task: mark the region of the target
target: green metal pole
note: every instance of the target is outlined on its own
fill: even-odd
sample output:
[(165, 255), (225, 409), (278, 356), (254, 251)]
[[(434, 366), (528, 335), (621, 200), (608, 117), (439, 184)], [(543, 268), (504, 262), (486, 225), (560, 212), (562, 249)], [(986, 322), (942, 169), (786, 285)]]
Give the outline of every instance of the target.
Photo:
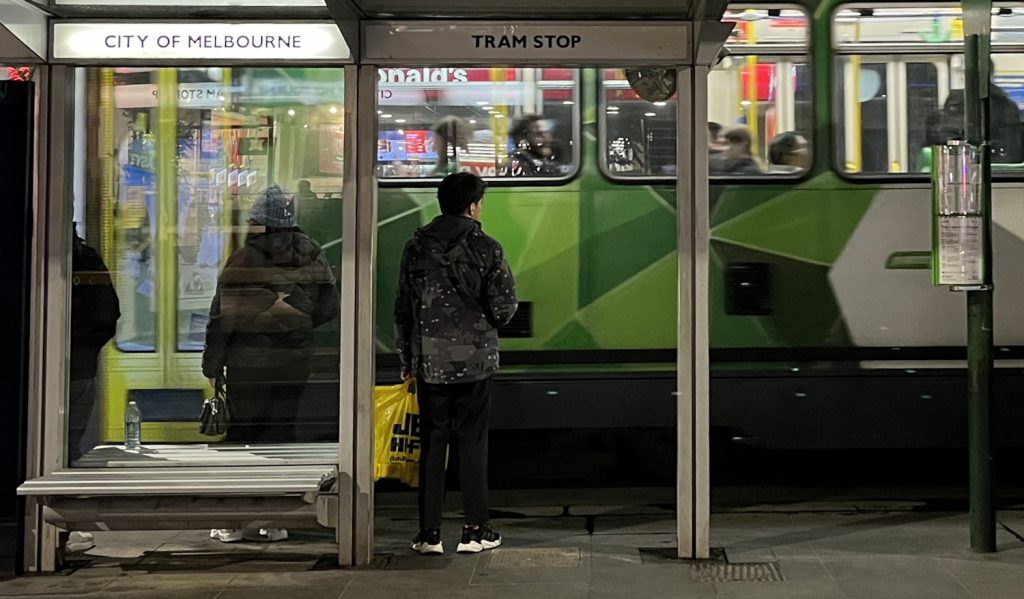
[[(986, 285), (967, 291), (969, 453), (970, 483), (969, 492), (970, 526), (970, 548), (978, 552), (992, 552), (996, 551), (992, 467), (991, 428), (991, 384), (994, 352), (991, 229), (991, 156), (987, 150), (982, 156), (981, 207), (983, 214), (983, 250)], [(979, 145), (988, 143), (990, 139), (989, 98), (989, 41), (987, 33), (971, 33), (965, 36), (965, 135), (969, 143)], [(972, 20), (991, 19), (991, 0), (964, 0), (965, 29), (969, 31), (989, 31), (988, 27)]]

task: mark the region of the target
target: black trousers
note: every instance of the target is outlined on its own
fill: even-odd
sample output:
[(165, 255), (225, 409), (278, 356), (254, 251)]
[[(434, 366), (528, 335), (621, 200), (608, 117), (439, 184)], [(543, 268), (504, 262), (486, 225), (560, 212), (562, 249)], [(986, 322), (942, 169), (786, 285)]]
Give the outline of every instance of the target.
[(226, 388), (230, 405), (230, 421), (226, 441), (232, 443), (266, 444), (295, 442), (299, 400), (306, 386), (309, 373), (309, 365), (305, 362), (292, 362), (261, 368), (228, 367)]
[(100, 427), (96, 402), (96, 378), (70, 380), (68, 407), (68, 466), (93, 449), (100, 441)]
[(458, 452), (460, 481), (466, 525), (480, 525), (488, 523), (487, 484), (488, 434), (491, 382), (489, 377), (483, 380), (453, 384), (433, 384), (417, 382), (417, 396), (420, 412), (421, 439), (420, 480), (418, 493), (420, 522), (421, 529), (441, 528), (444, 493), (446, 453), (453, 434)]

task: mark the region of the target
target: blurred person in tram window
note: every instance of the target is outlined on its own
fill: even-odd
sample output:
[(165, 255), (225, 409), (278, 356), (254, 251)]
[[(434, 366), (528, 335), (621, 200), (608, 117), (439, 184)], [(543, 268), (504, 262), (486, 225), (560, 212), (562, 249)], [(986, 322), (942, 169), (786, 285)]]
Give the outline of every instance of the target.
[[(990, 60), (989, 100), (990, 130), (992, 149), (992, 161), (998, 163), (1024, 163), (1024, 128), (1022, 124), (1020, 106), (999, 86), (995, 82), (995, 64)], [(964, 124), (965, 102), (965, 89), (952, 89), (946, 99), (939, 120), (939, 129), (937, 143), (942, 144), (955, 139), (965, 140)]]
[(723, 136), (725, 144), (723, 151), (709, 157), (710, 175), (754, 175), (761, 174), (762, 170), (752, 154), (752, 140), (749, 130), (745, 127), (739, 126), (728, 129)]
[[(96, 378), (99, 354), (102, 348), (116, 333), (116, 323), (120, 316), (120, 304), (108, 270), (99, 253), (83, 241), (73, 226), (70, 334), (71, 347), (69, 370), (68, 431), (68, 464), (72, 465), (100, 443), (99, 415), (96, 403)], [(93, 547), (92, 533), (72, 531), (64, 537), (66, 551), (81, 551)]]
[(800, 173), (810, 168), (810, 158), (809, 145), (806, 138), (794, 132), (783, 132), (773, 138), (768, 147), (768, 158), (771, 172), (780, 173)]
[(295, 196), (295, 201), (301, 205), (302, 204), (307, 201), (314, 201), (319, 199), (316, 193), (312, 190), (310, 180), (302, 179), (297, 182), (297, 190)]
[(474, 127), (465, 120), (456, 116), (449, 115), (440, 120), (433, 128), (432, 149), (437, 155), (437, 161), (430, 176), (445, 176), (459, 171), (459, 162), (461, 153), (468, 151), (468, 146), (474, 134)]
[[(314, 346), (313, 329), (336, 318), (339, 302), (332, 270), (318, 243), (297, 227), (295, 201), (275, 185), (265, 190), (252, 205), (248, 219), (249, 229), (244, 245), (229, 257), (219, 277), (216, 293), (212, 301), (201, 368), (213, 387), (225, 382), (231, 410), (227, 441), (231, 443), (282, 443), (296, 440), (294, 428), (300, 399), (307, 383)], [(260, 540), (284, 540), (288, 531), (278, 529), (241, 530), (233, 529), (214, 529), (210, 536), (225, 542), (239, 541), (248, 536)]]
[(394, 312), (397, 345), (403, 381), (415, 376), (420, 410), (421, 450), (418, 504), (421, 529), (410, 546), (422, 555), (443, 553), (441, 535), (446, 459), (450, 439), (456, 443), (465, 520), (457, 552), (474, 553), (501, 545), (501, 536), (490, 526), (487, 499), (488, 422), (492, 377), (498, 368), (498, 327), (508, 323), (518, 308), (513, 277), (501, 245), (482, 231), (480, 220), (486, 183), (476, 175), (463, 172), (447, 176), (438, 186), (438, 199), (442, 214), (416, 232), (404, 248)]
[(708, 146), (709, 154), (715, 154), (722, 151), (724, 147), (721, 139), (722, 125), (716, 122), (708, 122)]
[(523, 116), (512, 128), (509, 133), (513, 146), (505, 168), (504, 176), (557, 176), (562, 174), (563, 158), (564, 151), (554, 138), (550, 121), (537, 114), (529, 114)]

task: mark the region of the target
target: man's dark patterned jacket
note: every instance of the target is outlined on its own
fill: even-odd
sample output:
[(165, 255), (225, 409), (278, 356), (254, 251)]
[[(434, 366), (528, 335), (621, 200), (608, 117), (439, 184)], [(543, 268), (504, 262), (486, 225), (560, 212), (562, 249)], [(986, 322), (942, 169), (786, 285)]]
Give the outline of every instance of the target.
[(498, 368), (498, 327), (508, 323), (518, 309), (514, 281), (500, 244), (482, 232), (479, 222), (464, 216), (441, 215), (417, 231), (404, 249), (395, 308), (396, 343), (403, 370), (414, 373), (425, 383), (446, 384), (480, 380), (492, 375)]

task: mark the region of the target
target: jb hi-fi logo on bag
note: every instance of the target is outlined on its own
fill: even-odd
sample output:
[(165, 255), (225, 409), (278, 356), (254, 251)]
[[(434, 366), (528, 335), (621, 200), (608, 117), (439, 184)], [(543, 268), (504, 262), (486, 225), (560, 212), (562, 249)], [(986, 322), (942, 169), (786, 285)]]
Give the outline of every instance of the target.
[[(403, 423), (396, 423), (393, 427), (390, 450), (392, 454), (407, 454), (411, 455), (419, 452), (421, 444), (420, 421), (420, 416), (417, 414), (407, 413)], [(393, 456), (391, 461), (404, 460), (409, 459), (408, 456)]]

